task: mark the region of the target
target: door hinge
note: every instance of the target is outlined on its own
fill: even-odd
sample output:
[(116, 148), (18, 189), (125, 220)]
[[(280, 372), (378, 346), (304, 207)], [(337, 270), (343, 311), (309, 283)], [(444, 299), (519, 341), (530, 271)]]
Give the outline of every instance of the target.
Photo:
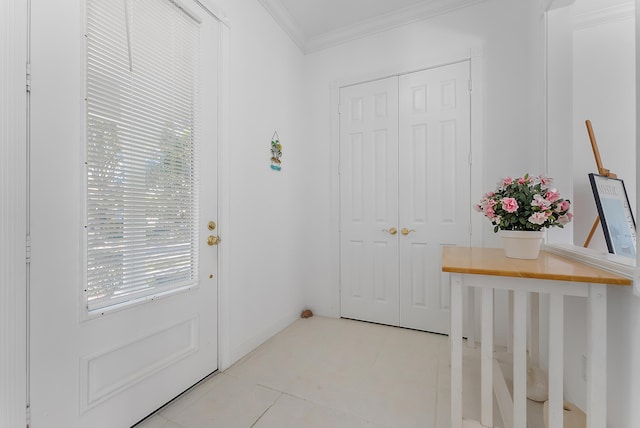
[(30, 63), (27, 63), (26, 66), (26, 90), (29, 94), (31, 91), (31, 67)]
[(472, 81), (470, 78), (468, 81), (468, 89), (471, 93), (472, 89)]
[(342, 105), (340, 104), (338, 104), (338, 115), (341, 115), (342, 113)]
[(30, 427), (31, 417), (30, 406), (31, 405), (27, 404), (26, 409), (26, 427), (28, 428)]
[(30, 235), (27, 235), (26, 238), (26, 264), (30, 264), (31, 258), (31, 240)]
[(468, 157), (468, 161), (469, 165), (472, 165), (472, 154), (473, 153), (469, 152)]

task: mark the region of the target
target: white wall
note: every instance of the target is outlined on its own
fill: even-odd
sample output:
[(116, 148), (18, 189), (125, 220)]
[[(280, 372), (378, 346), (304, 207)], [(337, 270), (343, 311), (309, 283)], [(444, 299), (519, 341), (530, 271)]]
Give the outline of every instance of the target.
[[(482, 49), (484, 82), (473, 82), (484, 86), (483, 157), (484, 173), (482, 178), (484, 190), (491, 190), (501, 176), (543, 172), (545, 166), (544, 137), (544, 26), (542, 2), (515, 2), (507, 0), (489, 0), (478, 5), (374, 35), (308, 55), (305, 62), (305, 81), (308, 119), (306, 148), (309, 167), (308, 190), (305, 217), (315, 219), (313, 227), (306, 231), (309, 248), (304, 268), (308, 273), (306, 300), (317, 313), (333, 316), (339, 316), (339, 299), (337, 279), (337, 242), (333, 237), (336, 232), (331, 225), (332, 216), (337, 215), (337, 207), (332, 206), (331, 184), (337, 179), (331, 168), (331, 85), (367, 79), (437, 65), (457, 55), (468, 55), (471, 48)], [(499, 242), (491, 230), (489, 222), (485, 222), (482, 232), (487, 246), (498, 246)]]
[[(303, 221), (300, 196), (304, 191), (302, 183), (306, 176), (302, 147), (304, 142), (302, 85), (303, 55), (262, 6), (256, 0), (211, 0), (229, 17), (230, 29), (229, 87), (228, 169), (229, 174), (227, 223), (219, 225), (226, 258), (222, 267), (226, 267), (223, 302), (227, 316), (222, 322), (228, 324), (228, 355), (222, 355), (221, 363), (224, 368), (253, 349), (296, 319), (303, 308), (303, 273), (299, 259), (304, 247), (300, 230), (307, 225)], [(276, 129), (283, 145), (282, 172), (270, 170), (270, 141)]]

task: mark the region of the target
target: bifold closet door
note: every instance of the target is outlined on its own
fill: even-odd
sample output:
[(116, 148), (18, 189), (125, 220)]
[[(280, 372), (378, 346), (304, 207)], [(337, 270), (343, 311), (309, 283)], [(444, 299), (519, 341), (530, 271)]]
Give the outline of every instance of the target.
[(340, 90), (340, 184), (341, 222), (340, 246), (341, 256), (341, 314), (344, 317), (393, 325), (399, 324), (398, 245), (397, 233), (398, 215), (398, 92), (397, 77), (385, 79), (347, 87)]
[(458, 63), (342, 88), (340, 92), (340, 165), (341, 235), (340, 246), (341, 316), (351, 318), (447, 334), (449, 330), (448, 314), (449, 304), (448, 275), (441, 272), (441, 245), (468, 245), (470, 218), (470, 118), (469, 61)]

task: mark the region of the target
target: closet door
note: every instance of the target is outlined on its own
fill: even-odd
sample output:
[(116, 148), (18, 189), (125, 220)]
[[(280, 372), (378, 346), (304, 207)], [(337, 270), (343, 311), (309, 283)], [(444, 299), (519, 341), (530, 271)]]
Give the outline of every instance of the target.
[(399, 115), (399, 259), (400, 285), (400, 326), (447, 334), (449, 330), (449, 300), (448, 277), (441, 270), (441, 246), (446, 245), (469, 245), (470, 205), (470, 122), (469, 61), (457, 63), (400, 76), (399, 85), (400, 110)]
[(341, 313), (343, 317), (394, 325), (399, 324), (398, 245), (398, 92), (397, 77), (385, 79), (347, 87), (340, 90), (340, 181), (341, 227), (340, 249), (341, 253)]
[(351, 318), (447, 334), (449, 330), (449, 301), (448, 274), (441, 272), (441, 246), (446, 245), (470, 245), (470, 120), (469, 61), (459, 63), (346, 87), (340, 90), (340, 112), (341, 316)]

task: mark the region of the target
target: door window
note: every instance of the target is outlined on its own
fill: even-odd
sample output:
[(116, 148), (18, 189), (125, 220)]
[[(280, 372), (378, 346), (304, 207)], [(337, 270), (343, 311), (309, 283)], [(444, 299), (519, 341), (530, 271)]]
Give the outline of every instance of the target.
[(194, 285), (198, 279), (197, 213), (198, 189), (196, 165), (195, 126), (198, 86), (199, 22), (172, 1), (143, 0), (118, 2), (88, 0), (87, 8), (86, 159), (86, 278), (85, 297), (88, 311), (100, 311), (129, 301)]

